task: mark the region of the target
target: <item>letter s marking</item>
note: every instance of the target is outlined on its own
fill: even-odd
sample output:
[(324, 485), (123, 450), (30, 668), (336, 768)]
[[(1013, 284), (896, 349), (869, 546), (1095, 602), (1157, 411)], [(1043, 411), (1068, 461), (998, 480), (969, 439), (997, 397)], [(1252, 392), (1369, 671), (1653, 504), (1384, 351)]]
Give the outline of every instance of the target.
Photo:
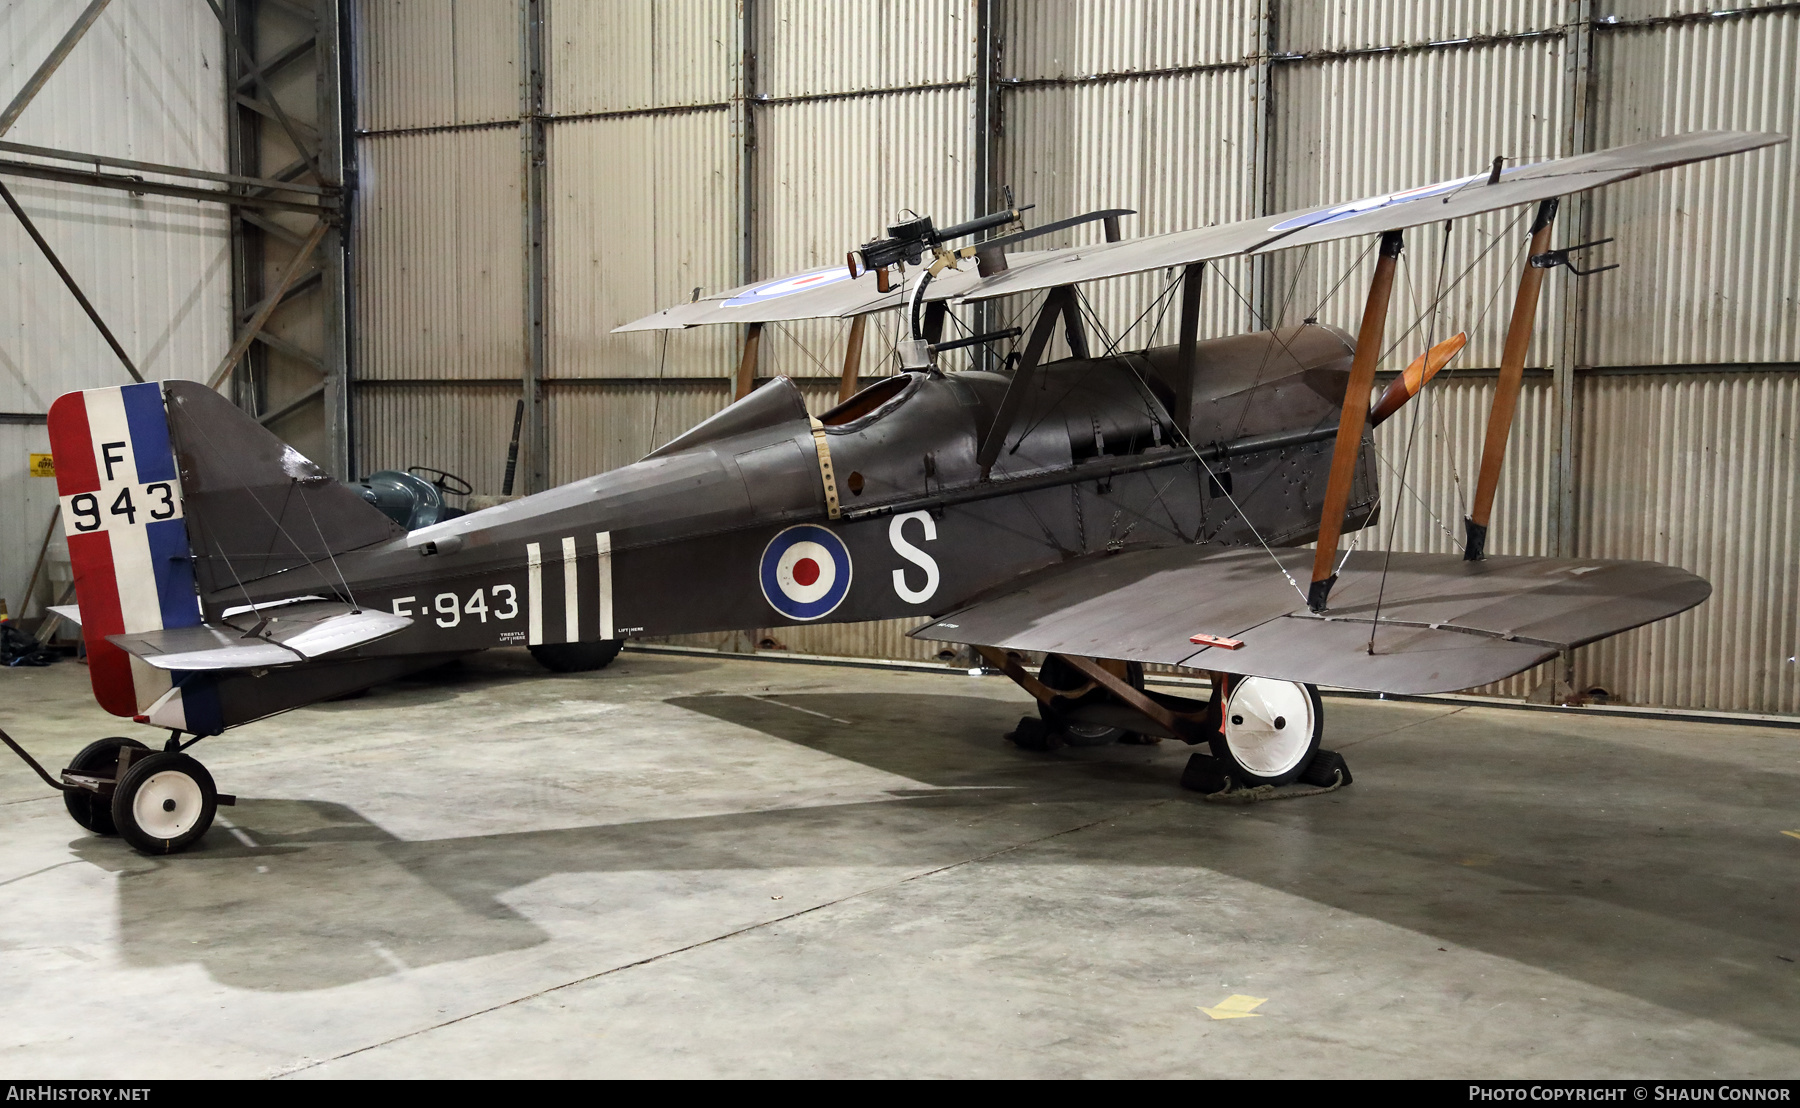
[(893, 583), (897, 595), (908, 603), (921, 605), (933, 597), (940, 583), (940, 573), (937, 563), (930, 555), (908, 542), (903, 533), (907, 520), (918, 520), (924, 528), (924, 541), (933, 541), (936, 537), (935, 523), (928, 511), (918, 511), (894, 516), (889, 529), (890, 544), (898, 555), (925, 570), (926, 578), (923, 589), (915, 590), (908, 588), (904, 569), (893, 570)]

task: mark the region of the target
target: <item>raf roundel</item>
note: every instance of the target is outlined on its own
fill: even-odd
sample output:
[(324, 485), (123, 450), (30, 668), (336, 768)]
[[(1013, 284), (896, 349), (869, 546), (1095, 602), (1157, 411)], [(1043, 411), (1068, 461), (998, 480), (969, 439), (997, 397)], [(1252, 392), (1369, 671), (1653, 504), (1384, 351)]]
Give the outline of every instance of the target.
[(824, 617), (837, 608), (848, 594), (852, 579), (852, 563), (848, 549), (837, 535), (825, 528), (814, 525), (800, 525), (784, 529), (769, 543), (762, 554), (759, 574), (762, 591), (771, 606), (782, 616), (797, 621), (810, 621)]

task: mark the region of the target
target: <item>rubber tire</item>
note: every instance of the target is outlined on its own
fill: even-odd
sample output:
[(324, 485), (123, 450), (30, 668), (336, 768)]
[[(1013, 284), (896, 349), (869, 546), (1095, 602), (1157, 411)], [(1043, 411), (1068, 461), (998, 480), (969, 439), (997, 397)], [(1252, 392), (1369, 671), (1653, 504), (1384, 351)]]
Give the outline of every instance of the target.
[[(110, 811), (110, 800), (84, 790), (65, 790), (62, 795), (69, 814), (77, 824), (92, 833), (104, 836), (116, 835), (117, 831)], [(83, 748), (69, 763), (67, 770), (76, 773), (92, 773), (103, 770), (115, 775), (120, 749), (128, 746), (137, 750), (148, 750), (147, 746), (137, 740), (125, 737), (107, 737), (96, 741)]]
[[(1302, 686), (1311, 698), (1314, 722), (1309, 749), (1292, 768), (1277, 776), (1262, 776), (1244, 768), (1232, 755), (1223, 731), (1227, 722), (1223, 716), (1230, 711), (1229, 696), (1221, 709), (1221, 732), (1209, 742), (1215, 757), (1223, 760), (1229, 767), (1232, 780), (1240, 786), (1281, 785), (1289, 784), (1302, 776), (1317, 753), (1324, 726), (1322, 703), (1316, 685), (1306, 684)], [(1235, 680), (1230, 690), (1235, 695), (1236, 687)]]
[[(131, 763), (120, 781), (112, 799), (112, 819), (121, 837), (139, 852), (149, 855), (166, 855), (180, 852), (202, 837), (210, 828), (216, 814), (217, 791), (209, 772), (194, 758), (178, 752), (156, 752)], [(191, 823), (174, 838), (161, 838), (141, 827), (134, 815), (133, 804), (139, 791), (152, 777), (165, 772), (185, 773), (200, 788), (200, 809)]]
[(622, 639), (575, 643), (534, 645), (528, 648), (534, 659), (551, 671), (562, 673), (586, 672), (604, 668), (613, 661), (622, 648)]
[(1005, 738), (1021, 749), (1042, 752), (1047, 752), (1065, 746), (1065, 736), (1060, 730), (1038, 718), (1026, 716), (1021, 718), (1013, 731), (1006, 734)]
[[(1040, 701), (1037, 705), (1040, 717), (1048, 726), (1063, 733), (1067, 745), (1081, 747), (1108, 745), (1117, 742), (1134, 742), (1138, 737), (1136, 733), (1123, 728), (1075, 724), (1082, 730), (1078, 733), (1055, 711)], [(1039, 681), (1053, 689), (1075, 687), (1088, 681), (1087, 676), (1069, 665), (1055, 654), (1046, 657), (1038, 675)], [(1127, 681), (1133, 688), (1142, 689), (1144, 685), (1143, 669), (1139, 662), (1127, 662)], [(1076, 703), (1104, 700), (1112, 695), (1105, 690), (1096, 688), (1080, 699)]]

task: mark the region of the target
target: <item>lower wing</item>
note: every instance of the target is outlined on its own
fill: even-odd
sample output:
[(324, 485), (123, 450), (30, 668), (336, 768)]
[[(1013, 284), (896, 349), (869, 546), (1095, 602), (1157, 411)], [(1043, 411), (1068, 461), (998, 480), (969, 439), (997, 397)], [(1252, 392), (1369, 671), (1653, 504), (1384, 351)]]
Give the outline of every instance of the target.
[(1562, 652), (1692, 608), (1710, 596), (1711, 585), (1687, 571), (1652, 562), (1496, 556), (1471, 563), (1454, 554), (1351, 552), (1344, 561), (1327, 613), (1310, 613), (1297, 583), (1309, 578), (1313, 556), (1310, 550), (1214, 549), (1187, 546), (1091, 555), (1029, 575), (911, 633), (917, 638), (998, 648), (1144, 662), (1398, 694), (1446, 692), (1493, 683), (1549, 659)]

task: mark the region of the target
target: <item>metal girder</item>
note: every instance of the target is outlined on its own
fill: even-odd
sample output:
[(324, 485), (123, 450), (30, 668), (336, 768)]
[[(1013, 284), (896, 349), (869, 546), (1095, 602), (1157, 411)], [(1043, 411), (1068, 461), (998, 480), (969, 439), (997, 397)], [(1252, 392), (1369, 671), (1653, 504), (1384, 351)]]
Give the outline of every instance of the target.
[(141, 383), (144, 379), (121, 345), (30, 218), (4, 184), (0, 184), (0, 197), (10, 209), (62, 281), (94, 324), (133, 380)]
[(4, 136), (85, 34), (108, 4), (110, 0), (91, 0), (69, 30), (4, 110), (0, 112), (0, 134)]
[(160, 195), (268, 210), (316, 213), (326, 210), (320, 203), (308, 203), (253, 196), (230, 189), (214, 189), (149, 181), (135, 177), (4, 159), (0, 159), (0, 175), (49, 180), (141, 194)]
[(328, 205), (335, 202), (330, 198), (332, 191), (320, 186), (294, 183), (289, 180), (242, 176), (94, 154), (0, 141), (0, 151), (97, 166), (103, 165), (195, 179), (258, 187), (271, 190), (325, 197), (320, 203)]

